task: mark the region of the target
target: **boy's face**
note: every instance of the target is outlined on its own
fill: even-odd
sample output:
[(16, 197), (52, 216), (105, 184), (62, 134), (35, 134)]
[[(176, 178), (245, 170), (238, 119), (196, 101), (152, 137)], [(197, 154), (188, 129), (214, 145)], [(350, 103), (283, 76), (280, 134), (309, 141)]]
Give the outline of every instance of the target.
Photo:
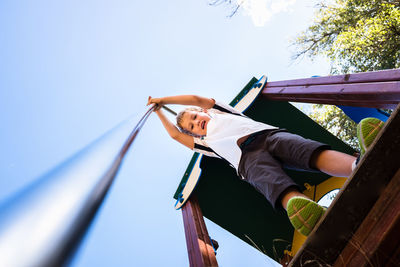
[(186, 111), (183, 116), (182, 122), (181, 124), (184, 129), (190, 131), (190, 132), (201, 136), (206, 135), (207, 131), (207, 125), (211, 117), (205, 112), (191, 111)]

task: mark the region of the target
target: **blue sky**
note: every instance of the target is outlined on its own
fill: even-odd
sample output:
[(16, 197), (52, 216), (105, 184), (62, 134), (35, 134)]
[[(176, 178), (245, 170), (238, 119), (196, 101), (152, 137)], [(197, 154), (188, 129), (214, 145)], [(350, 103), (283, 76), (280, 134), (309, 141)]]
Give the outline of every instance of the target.
[[(247, 7), (232, 18), (226, 18), (229, 12), (223, 5), (211, 8), (205, 0), (136, 1), (14, 1), (2, 0), (0, 4), (0, 121), (0, 202), (21, 189), (131, 115), (141, 115), (147, 110), (146, 101), (149, 95), (154, 97), (179, 94), (198, 94), (229, 102), (253, 76), (259, 77), (265, 73), (272, 81), (329, 74), (329, 63), (322, 59), (312, 62), (306, 59), (298, 63), (290, 62), (289, 39), (305, 28), (312, 18), (315, 1), (265, 1), (271, 4), (291, 4), (282, 9), (265, 6), (271, 15), (263, 27), (256, 27), (248, 14), (252, 7)], [(170, 139), (155, 115), (151, 115), (126, 158), (117, 178), (71, 266), (188, 266), (188, 261), (181, 212), (173, 210), (175, 201), (172, 197), (193, 153)], [(211, 222), (206, 221), (210, 235), (220, 243), (217, 259), (221, 266), (274, 266), (271, 260)]]

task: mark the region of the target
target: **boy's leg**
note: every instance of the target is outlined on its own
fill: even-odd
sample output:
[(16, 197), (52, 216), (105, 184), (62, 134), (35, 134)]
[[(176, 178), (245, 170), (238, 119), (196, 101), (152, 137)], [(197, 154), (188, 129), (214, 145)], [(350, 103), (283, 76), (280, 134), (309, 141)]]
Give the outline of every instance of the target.
[(370, 145), (371, 145), (381, 129), (383, 128), (384, 122), (376, 118), (366, 118), (362, 120), (361, 120), (357, 126), (357, 135), (361, 151), (361, 155), (363, 155), (366, 151)]
[(278, 210), (286, 207), (281, 205), (281, 197), (285, 196), (288, 189), (294, 189), (298, 192), (298, 186), (284, 171), (279, 161), (276, 159), (265, 150), (259, 142), (255, 141), (250, 145), (248, 146), (242, 156), (239, 167), (239, 171), (245, 179), (243, 180), (250, 184), (267, 199), (276, 210)]
[(310, 199), (296, 189), (292, 188), (285, 191), (281, 197), (281, 201), (282, 205), (287, 211), (289, 219), (295, 229), (305, 236), (308, 236), (314, 228), (325, 212), (326, 209)]
[[(351, 173), (354, 167), (353, 163), (355, 162), (356, 158), (350, 155), (342, 153), (337, 151), (329, 150), (325, 150), (316, 155), (312, 162), (317, 169), (333, 176), (341, 176), (348, 177)], [(361, 155), (363, 155), (375, 139), (379, 132), (383, 127), (384, 123), (380, 120), (375, 118), (366, 118), (361, 121), (357, 126), (357, 135), (361, 151)]]
[[(348, 177), (351, 173), (354, 167), (353, 163), (355, 162), (356, 158), (352, 156), (336, 151), (330, 150), (325, 150), (315, 156), (317, 157), (313, 161), (314, 166), (318, 169), (324, 172), (333, 176), (341, 176)], [(361, 120), (357, 127), (357, 134), (361, 151), (361, 155), (363, 155), (372, 143), (381, 129), (383, 128), (384, 123), (378, 119), (374, 118), (368, 118)]]
[[(298, 187), (287, 174), (283, 171), (281, 161), (271, 155), (268, 148), (271, 148), (271, 142), (266, 141), (267, 135), (259, 136), (251, 143), (242, 149), (242, 157), (239, 166), (239, 172), (245, 177), (245, 181), (249, 182), (257, 190), (265, 196), (268, 201), (272, 204), (275, 209), (283, 208), (287, 210), (289, 218), (293, 226), (301, 233), (305, 235), (309, 234), (324, 212), (324, 208), (309, 199), (299, 191)], [(308, 167), (310, 161), (310, 157), (312, 153), (316, 148), (321, 147), (320, 143), (314, 145), (312, 149), (307, 149), (300, 156)], [(283, 139), (278, 143), (287, 143), (287, 139)], [(292, 143), (292, 146), (297, 146), (298, 142)], [(292, 154), (291, 151), (286, 151), (288, 154)], [(305, 138), (298, 137), (302, 140)]]
[(293, 187), (291, 187), (282, 192), (282, 193), (280, 197), (280, 201), (282, 205), (282, 206), (287, 212), (287, 205), (290, 199), (294, 197), (300, 197), (307, 198), (307, 196), (300, 192), (297, 188)]
[(270, 135), (268, 139), (268, 150), (275, 156), (287, 165), (292, 166), (306, 170), (319, 170), (332, 176), (347, 177), (352, 173), (352, 165), (356, 158), (356, 157), (337, 151), (331, 150), (329, 146), (313, 140), (307, 139), (297, 135), (286, 132), (277, 132)]
[(315, 156), (311, 160), (311, 164), (321, 171), (325, 173), (333, 176), (344, 177), (348, 177), (352, 172), (352, 165), (357, 158), (352, 156), (338, 151), (332, 150), (324, 150), (315, 152)]

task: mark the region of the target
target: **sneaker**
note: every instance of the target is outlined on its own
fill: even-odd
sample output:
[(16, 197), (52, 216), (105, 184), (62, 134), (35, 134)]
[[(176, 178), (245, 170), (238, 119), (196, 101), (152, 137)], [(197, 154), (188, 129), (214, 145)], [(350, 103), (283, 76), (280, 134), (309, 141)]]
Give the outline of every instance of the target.
[(384, 122), (376, 118), (366, 118), (362, 120), (361, 120), (357, 126), (357, 135), (361, 151), (361, 155), (364, 155), (367, 149), (368, 149), (375, 139), (380, 130), (383, 128)]
[(324, 213), (325, 213), (326, 209), (315, 202), (309, 199), (301, 197), (292, 197), (288, 202), (287, 207), (287, 211), (289, 219), (294, 228), (302, 234), (308, 236), (314, 228), (315, 226), (321, 218)]

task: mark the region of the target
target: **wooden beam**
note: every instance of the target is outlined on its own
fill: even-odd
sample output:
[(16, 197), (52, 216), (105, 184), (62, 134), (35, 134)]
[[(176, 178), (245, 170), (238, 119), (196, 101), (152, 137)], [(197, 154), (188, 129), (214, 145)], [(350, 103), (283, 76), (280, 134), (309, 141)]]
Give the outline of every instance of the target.
[(328, 104), (365, 107), (384, 108), (395, 108), (400, 101), (400, 69), (382, 71), (322, 77), (272, 82), (268, 82), (262, 92), (263, 96), (271, 100), (311, 103)]
[(396, 250), (392, 255), (388, 263), (387, 265), (386, 263), (386, 267), (395, 267), (400, 265), (398, 264), (394, 264), (396, 263), (400, 263), (400, 246), (398, 246)]
[(360, 73), (340, 75), (335, 75), (329, 76), (298, 79), (279, 81), (268, 82), (268, 87), (278, 87), (301, 86), (321, 85), (332, 84), (336, 84), (359, 83), (368, 83), (379, 82), (396, 81), (400, 81), (400, 69), (392, 69), (386, 70)]
[(396, 266), (400, 266), (400, 262), (394, 262), (390, 259), (400, 244), (400, 168), (394, 177), (382, 193), (379, 199), (340, 255), (336, 261), (334, 267), (349, 266), (365, 266), (369, 265), (378, 266), (385, 266), (386, 262)]
[(215, 254), (203, 217), (196, 195), (193, 193), (190, 198), (182, 208), (182, 212), (184, 224), (187, 247), (188, 251), (189, 261), (191, 267), (218, 266)]
[[(341, 191), (328, 209), (321, 221), (309, 236), (290, 264), (290, 266), (303, 266), (305, 262), (315, 262), (315, 264), (330, 265), (334, 264), (342, 251), (344, 249), (366, 217), (398, 170), (399, 169), (400, 149), (400, 104), (386, 123), (384, 127), (377, 137), (372, 146), (361, 160), (352, 176), (348, 180)], [(393, 227), (397, 227), (397, 219), (394, 219)]]

